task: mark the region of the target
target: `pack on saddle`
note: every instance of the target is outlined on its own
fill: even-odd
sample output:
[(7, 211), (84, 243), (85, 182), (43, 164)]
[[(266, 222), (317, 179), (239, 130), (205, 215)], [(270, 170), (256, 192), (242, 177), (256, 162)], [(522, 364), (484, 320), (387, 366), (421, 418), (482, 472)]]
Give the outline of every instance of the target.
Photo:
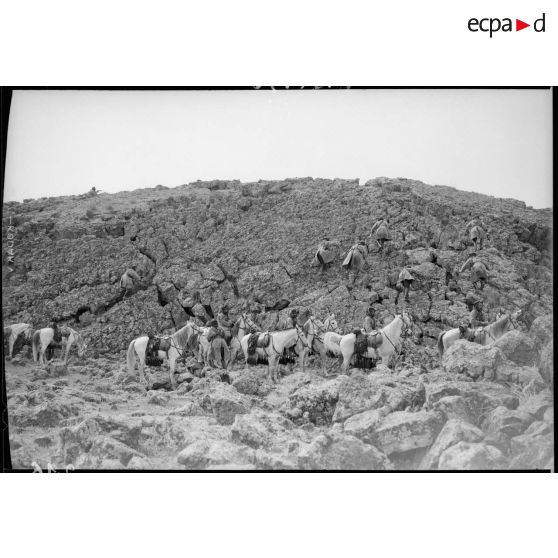
[[(369, 333), (365, 332), (359, 328), (356, 328), (351, 332), (355, 334), (354, 359), (354, 363), (355, 367), (363, 369), (370, 369), (375, 367), (378, 359), (377, 350), (383, 343), (383, 338), (380, 332), (376, 330)], [(376, 358), (366, 356), (369, 349), (374, 349), (376, 354)]]
[(259, 348), (265, 348), (269, 346), (271, 339), (269, 333), (256, 332), (252, 332), (248, 339), (247, 352), (248, 350), (247, 362), (252, 365), (266, 362), (268, 361), (257, 354), (256, 349)]
[(156, 336), (151, 333), (148, 334), (149, 340), (146, 348), (145, 359), (145, 363), (149, 366), (156, 367), (161, 366), (163, 360), (159, 356), (159, 351), (163, 351), (167, 353), (171, 346), (170, 338)]

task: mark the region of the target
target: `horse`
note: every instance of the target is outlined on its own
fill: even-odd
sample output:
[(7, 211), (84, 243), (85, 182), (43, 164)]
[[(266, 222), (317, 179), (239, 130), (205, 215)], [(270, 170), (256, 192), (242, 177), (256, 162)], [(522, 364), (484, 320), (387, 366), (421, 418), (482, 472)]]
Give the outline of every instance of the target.
[[(54, 328), (47, 327), (34, 331), (32, 339), (33, 360), (42, 364), (46, 364), (45, 353), (48, 347), (52, 342), (54, 338)], [(67, 364), (69, 352), (75, 342), (78, 350), (78, 355), (81, 359), (84, 355), (87, 347), (87, 344), (81, 334), (68, 326), (64, 326), (59, 330), (63, 339), (65, 338), (65, 346), (63, 349), (64, 363)]]
[(445, 352), (459, 339), (464, 339), (470, 342), (475, 342), (475, 331), (465, 326), (461, 326), (459, 327), (444, 331), (438, 335), (437, 344), (440, 360)]
[(258, 326), (250, 319), (246, 313), (243, 313), (236, 321), (231, 331), (232, 337), (230, 345), (230, 369), (232, 369), (237, 357), (238, 351), (242, 351), (241, 342), (242, 339), (248, 330), (258, 330)]
[[(268, 365), (268, 377), (272, 382), (277, 383), (278, 379), (277, 373), (279, 364), (278, 360), (283, 354), (284, 350), (294, 346), (301, 340), (303, 348), (299, 355), (299, 363), (301, 371), (304, 371), (304, 357), (308, 348), (308, 344), (303, 331), (301, 327), (297, 325), (293, 328), (261, 334), (270, 336), (266, 347), (256, 347), (256, 354), (261, 357), (267, 359)], [(245, 356), (246, 364), (249, 364), (248, 341), (251, 334), (246, 334), (241, 341), (241, 346)]]
[(4, 338), (8, 337), (8, 356), (11, 360), (13, 353), (14, 345), (18, 337), (23, 333), (25, 338), (28, 341), (32, 339), (33, 332), (33, 328), (31, 324), (25, 323), (18, 323), (4, 328)]
[[(180, 357), (188, 350), (196, 354), (197, 350), (198, 335), (202, 334), (201, 329), (194, 321), (188, 321), (183, 327), (170, 336), (161, 337), (161, 339), (167, 342), (169, 346), (168, 350), (158, 350), (158, 357), (169, 362), (169, 376), (172, 387), (176, 390), (177, 384), (175, 377), (176, 360)], [(141, 383), (147, 384), (144, 372), (147, 344), (148, 346), (149, 336), (145, 335), (132, 340), (129, 345), (127, 352), (127, 369), (131, 376), (134, 372), (136, 360), (139, 360), (139, 374)]]
[[(413, 326), (413, 320), (411, 316), (404, 311), (401, 315), (396, 315), (393, 321), (379, 331), (382, 337), (382, 344), (376, 349), (369, 347), (363, 356), (367, 358), (375, 358), (377, 353), (383, 362), (387, 363), (389, 359), (401, 346), (401, 340)], [(353, 332), (345, 335), (340, 339), (339, 344), (340, 349), (343, 356), (343, 362), (342, 366), (343, 374), (347, 372), (352, 357), (354, 353), (356, 336)]]
[(325, 335), (332, 333), (338, 334), (339, 328), (334, 314), (330, 314), (323, 323), (318, 319), (313, 316), (311, 316), (303, 326), (303, 331), (305, 335), (309, 349), (319, 354), (321, 359), (323, 375), (326, 375), (326, 358), (328, 351), (328, 349), (325, 344)]
[(504, 335), (508, 331), (517, 327), (513, 321), (516, 320), (521, 316), (521, 308), (511, 315), (499, 312), (496, 321), (486, 326), (478, 328), (474, 330), (475, 338), (475, 342), (482, 345), (487, 345), (492, 343)]
[(369, 253), (368, 245), (359, 243), (352, 246), (348, 252), (341, 266), (349, 273), (350, 269), (354, 269), (353, 282), (354, 283), (359, 272), (364, 269), (366, 262), (366, 258)]

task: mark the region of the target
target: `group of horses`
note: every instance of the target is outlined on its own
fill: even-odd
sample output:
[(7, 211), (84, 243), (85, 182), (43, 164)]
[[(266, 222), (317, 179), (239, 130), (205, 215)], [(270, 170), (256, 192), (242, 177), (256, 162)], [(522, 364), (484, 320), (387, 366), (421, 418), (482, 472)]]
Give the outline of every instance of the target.
[[(4, 328), (3, 334), (5, 339), (8, 338), (8, 355), (10, 359), (13, 357), (14, 346), (21, 335), (27, 343), (31, 342), (34, 363), (47, 364), (46, 354), (48, 349), (53, 343), (55, 335), (54, 329), (50, 327), (35, 330), (31, 324), (27, 323), (18, 323)], [(84, 357), (87, 346), (87, 343), (81, 334), (68, 326), (61, 326), (60, 331), (63, 342), (62, 346), (63, 356), (63, 360), (66, 364), (72, 346), (76, 345), (79, 358)]]
[[(254, 351), (257, 361), (267, 363), (269, 379), (273, 382), (278, 382), (278, 371), (281, 358), (287, 350), (293, 349), (298, 358), (300, 370), (304, 372), (305, 358), (311, 352), (320, 356), (323, 374), (327, 376), (327, 357), (332, 356), (338, 358), (342, 363), (343, 372), (347, 371), (354, 355), (358, 337), (355, 331), (345, 334), (341, 334), (334, 314), (330, 314), (323, 322), (314, 316), (310, 316), (304, 324), (278, 331), (251, 333), (259, 329), (247, 314), (243, 313), (234, 324), (230, 345), (226, 345), (221, 337), (208, 342), (208, 337), (210, 329), (199, 325), (194, 319), (189, 320), (184, 326), (173, 334), (162, 339), (165, 343), (165, 350), (158, 350), (158, 357), (162, 360), (168, 360), (171, 385), (175, 388), (177, 384), (175, 374), (177, 360), (189, 353), (209, 367), (220, 360), (219, 367), (232, 369), (238, 354), (242, 351), (246, 364), (251, 364), (250, 335), (257, 335)], [(402, 339), (413, 332), (415, 321), (411, 315), (405, 312), (396, 316), (390, 323), (375, 334), (377, 341), (366, 348), (362, 356), (387, 362), (392, 355), (401, 351)], [(133, 374), (137, 362), (141, 382), (145, 383), (146, 350), (149, 342), (149, 336), (141, 336), (130, 342), (127, 353), (127, 364), (129, 373)], [(214, 344), (217, 339), (220, 340), (216, 350)]]
[[(389, 324), (375, 332), (370, 333), (354, 330), (345, 334), (341, 333), (333, 313), (323, 321), (312, 315), (304, 323), (285, 330), (253, 333), (259, 329), (246, 313), (240, 314), (231, 331), (231, 340), (229, 344), (220, 336), (210, 339), (211, 328), (201, 326), (194, 317), (172, 335), (159, 337), (160, 347), (157, 355), (161, 361), (168, 361), (171, 386), (177, 388), (175, 375), (177, 360), (190, 354), (206, 366), (232, 370), (238, 354), (242, 353), (246, 364), (252, 364), (256, 355), (256, 362), (267, 362), (269, 380), (277, 383), (280, 360), (289, 349), (297, 356), (300, 370), (304, 372), (305, 360), (308, 354), (313, 353), (320, 357), (323, 376), (327, 376), (327, 358), (332, 357), (338, 358), (343, 373), (347, 372), (355, 354), (368, 359), (389, 363), (391, 357), (401, 354), (404, 339), (415, 333), (416, 318), (407, 311), (397, 315)], [(440, 358), (459, 339), (484, 345), (492, 343), (512, 327), (522, 311), (518, 311), (511, 315), (500, 312), (495, 322), (487, 326), (474, 329), (463, 326), (439, 333), (437, 344)], [(17, 338), (22, 335), (32, 344), (34, 362), (47, 364), (45, 354), (54, 339), (54, 330), (50, 327), (34, 330), (30, 324), (21, 323), (4, 328), (4, 336), (8, 338), (10, 359)], [(133, 375), (137, 363), (141, 382), (146, 384), (145, 369), (149, 336), (140, 336), (130, 342), (127, 352), (127, 366), (129, 373)], [(79, 356), (84, 357), (87, 344), (82, 335), (66, 325), (59, 328), (63, 338), (63, 361), (67, 363), (71, 347), (75, 345)], [(366, 338), (366, 346), (357, 350), (357, 344)], [(256, 335), (255, 344), (250, 342), (251, 335)]]

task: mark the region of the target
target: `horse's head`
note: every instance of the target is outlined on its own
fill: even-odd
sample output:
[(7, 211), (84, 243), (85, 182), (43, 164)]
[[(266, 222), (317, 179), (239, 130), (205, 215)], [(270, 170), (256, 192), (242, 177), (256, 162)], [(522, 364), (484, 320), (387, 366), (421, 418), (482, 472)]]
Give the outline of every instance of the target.
[(324, 323), (324, 328), (325, 326), (326, 331), (332, 331), (338, 333), (340, 333), (340, 329), (337, 321), (335, 317), (335, 314), (331, 313), (328, 317)]
[(476, 332), (474, 329), (470, 329), (468, 326), (464, 325), (460, 325), (459, 328), (460, 333), (460, 337), (468, 341), (473, 342), (475, 342), (474, 341), (476, 337)]

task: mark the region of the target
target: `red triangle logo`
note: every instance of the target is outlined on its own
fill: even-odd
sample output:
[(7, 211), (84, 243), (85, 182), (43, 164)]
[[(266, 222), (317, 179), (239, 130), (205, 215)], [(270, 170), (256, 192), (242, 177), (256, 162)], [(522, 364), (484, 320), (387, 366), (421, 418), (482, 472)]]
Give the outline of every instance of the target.
[(530, 24), (524, 22), (518, 19), (516, 19), (516, 31), (519, 31), (526, 28), (530, 26)]

